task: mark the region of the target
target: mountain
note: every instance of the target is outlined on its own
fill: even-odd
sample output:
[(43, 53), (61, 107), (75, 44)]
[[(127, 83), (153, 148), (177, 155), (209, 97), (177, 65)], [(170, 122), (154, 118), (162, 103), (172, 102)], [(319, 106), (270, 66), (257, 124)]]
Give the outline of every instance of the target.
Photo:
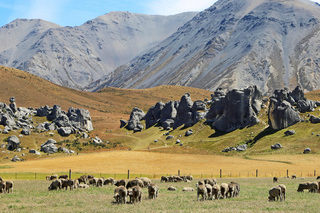
[(18, 19), (0, 28), (0, 64), (6, 66), (20, 69), (28, 72), (60, 85), (72, 88), (81, 89), (90, 83), (99, 79), (121, 65), (128, 62), (139, 54), (154, 46), (172, 34), (181, 26), (197, 14), (192, 12), (169, 16), (159, 16), (136, 14), (128, 12), (113, 12), (98, 17), (83, 24), (83, 25), (75, 27), (63, 27), (46, 21), (33, 19)]
[(292, 90), (299, 84), (305, 91), (311, 91), (320, 88), (320, 54), (317, 49), (320, 43), (320, 8), (318, 4), (307, 0), (218, 0), (213, 6), (198, 14), (169, 37), (155, 47), (109, 74), (102, 79), (89, 85), (87, 89), (93, 91), (106, 87), (137, 88), (146, 88), (161, 85), (180, 85), (210, 90), (214, 90), (221, 87), (227, 89), (246, 87), (248, 85), (258, 85), (264, 94), (270, 94), (277, 88), (287, 87)]

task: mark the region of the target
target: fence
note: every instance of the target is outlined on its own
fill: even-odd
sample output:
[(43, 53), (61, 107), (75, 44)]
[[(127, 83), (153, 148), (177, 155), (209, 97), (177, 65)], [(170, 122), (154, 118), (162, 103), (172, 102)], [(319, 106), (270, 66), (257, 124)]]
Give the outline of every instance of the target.
[(179, 170), (176, 173), (156, 174), (131, 173), (129, 169), (127, 172), (121, 173), (97, 173), (75, 172), (70, 171), (55, 173), (42, 173), (20, 172), (0, 172), (0, 176), (4, 179), (27, 180), (45, 180), (47, 175), (51, 175), (55, 174), (59, 175), (68, 174), (72, 178), (76, 178), (82, 175), (93, 175), (96, 177), (106, 177), (104, 178), (112, 177), (115, 179), (133, 179), (136, 177), (147, 177), (151, 179), (159, 179), (163, 176), (176, 175), (191, 175), (195, 178), (243, 178), (266, 177), (275, 177), (273, 176), (282, 177), (291, 176), (294, 174), (298, 177), (313, 177), (317, 176), (316, 170), (308, 171), (296, 171), (292, 170), (276, 171), (269, 171), (261, 169), (261, 170), (258, 169), (250, 171), (227, 171), (220, 169), (220, 170), (209, 172), (199, 173), (201, 174), (184, 173)]

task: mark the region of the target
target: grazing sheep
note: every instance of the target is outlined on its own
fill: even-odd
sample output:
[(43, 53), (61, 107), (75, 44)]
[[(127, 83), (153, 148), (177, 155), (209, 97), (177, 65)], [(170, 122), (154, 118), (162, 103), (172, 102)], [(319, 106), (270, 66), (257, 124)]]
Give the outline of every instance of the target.
[(104, 182), (103, 184), (105, 185), (109, 185), (109, 184), (113, 185), (114, 184), (114, 180), (111, 176), (110, 178), (107, 178)]
[(210, 184), (212, 186), (216, 184), (216, 180), (214, 179), (205, 179), (204, 182), (206, 184)]
[(139, 179), (143, 182), (144, 187), (146, 187), (150, 185), (151, 184), (151, 180), (150, 179), (146, 177), (143, 177)]
[(104, 182), (104, 178), (99, 178), (97, 181), (96, 186), (98, 187), (102, 187)]
[(144, 184), (142, 180), (138, 179), (136, 179), (128, 181), (127, 185), (126, 183), (126, 188), (128, 189), (133, 187), (134, 186), (140, 186), (142, 189), (144, 186)]
[(207, 197), (208, 201), (209, 199), (213, 200), (212, 190), (212, 186), (209, 184), (205, 184), (205, 186), (207, 189)]
[(171, 186), (166, 189), (169, 191), (176, 191), (177, 189), (175, 187)]
[(0, 193), (6, 193), (6, 186), (4, 181), (2, 181), (4, 180), (0, 181)]
[(236, 198), (239, 194), (240, 192), (240, 184), (234, 181), (229, 182), (232, 184), (235, 184), (236, 188), (235, 194), (234, 194)]
[(48, 188), (48, 190), (57, 190), (59, 188), (61, 191), (62, 183), (60, 179), (57, 179), (53, 181), (52, 182)]
[(91, 179), (96, 178), (92, 175), (87, 175), (87, 179)]
[(51, 176), (49, 175), (47, 175), (46, 178), (47, 181), (49, 181)]
[(281, 188), (277, 186), (272, 188), (269, 190), (269, 198), (268, 196), (269, 201), (275, 201), (275, 198), (277, 198), (277, 202), (280, 196), (280, 201), (282, 201), (282, 195)]
[(317, 193), (319, 191), (319, 187), (317, 182), (312, 182), (311, 184), (310, 182), (310, 187), (309, 192), (313, 193)]
[(235, 197), (237, 192), (236, 185), (235, 183), (231, 183), (229, 184), (228, 185), (228, 190), (226, 196), (228, 198)]
[(88, 182), (88, 176), (87, 175), (83, 175), (79, 178), (78, 179), (79, 183), (80, 183), (83, 182), (81, 183), (87, 184)]
[(205, 185), (205, 182), (201, 180), (199, 182), (198, 180), (198, 185)]
[(273, 177), (273, 183), (277, 182), (278, 184), (279, 180), (278, 182), (278, 177)]
[(133, 188), (132, 186), (132, 191), (133, 203), (137, 202), (141, 202), (142, 192), (142, 188), (139, 186), (134, 186)]
[(75, 189), (79, 187), (79, 181), (77, 177), (75, 180), (74, 178), (74, 187)]
[(156, 184), (152, 183), (148, 186), (148, 195), (149, 199), (156, 199), (158, 197), (159, 189)]
[(68, 175), (61, 175), (60, 174), (59, 179), (68, 179)]
[(215, 200), (219, 200), (221, 194), (220, 190), (220, 186), (216, 184), (216, 186), (215, 184), (212, 188), (212, 196), (214, 196)]
[(192, 175), (188, 175), (187, 177), (186, 175), (186, 179), (190, 181), (194, 180), (193, 179), (193, 176)]
[(198, 185), (197, 190), (197, 199), (199, 202), (199, 198), (200, 194), (202, 196), (202, 200), (206, 200), (207, 198), (207, 189), (205, 185)]
[(184, 191), (193, 191), (195, 190), (191, 187), (185, 187), (181, 190)]
[(125, 186), (126, 185), (126, 181), (123, 179), (119, 180), (115, 180), (114, 186), (115, 185), (119, 187), (121, 186)]
[(221, 194), (222, 198), (223, 199), (227, 197), (227, 193), (229, 189), (228, 184), (224, 183), (222, 183), (220, 187)]
[(49, 180), (53, 180), (58, 179), (58, 175), (54, 174), (56, 175), (51, 175)]
[(74, 180), (70, 179), (61, 179), (61, 184), (62, 184), (61, 188), (67, 190), (68, 186), (70, 189), (71, 190), (75, 189), (74, 188)]
[(179, 176), (173, 176), (173, 182), (181, 182), (185, 180)]
[(169, 182), (169, 178), (164, 176), (162, 176), (160, 182)]
[(292, 177), (290, 178), (295, 179), (298, 177), (295, 175), (296, 174), (292, 175)]
[(283, 200), (285, 201), (286, 193), (286, 186), (284, 184), (280, 184), (277, 186), (281, 188), (281, 191), (283, 196)]
[(5, 183), (6, 189), (5, 187), (6, 193), (10, 193), (10, 189), (11, 189), (11, 193), (13, 193), (13, 182), (11, 181), (6, 181)]
[(119, 189), (119, 201), (122, 205), (122, 203), (125, 204), (126, 204), (127, 200), (127, 190), (124, 186), (120, 186)]
[(120, 202), (120, 198), (119, 191), (120, 187), (116, 187), (114, 191), (114, 195), (113, 198), (115, 199), (116, 203), (119, 203)]
[(307, 183), (300, 183), (298, 187), (297, 192), (304, 192), (305, 189), (308, 189), (309, 190), (311, 186), (309, 185), (312, 183), (309, 182), (305, 182)]

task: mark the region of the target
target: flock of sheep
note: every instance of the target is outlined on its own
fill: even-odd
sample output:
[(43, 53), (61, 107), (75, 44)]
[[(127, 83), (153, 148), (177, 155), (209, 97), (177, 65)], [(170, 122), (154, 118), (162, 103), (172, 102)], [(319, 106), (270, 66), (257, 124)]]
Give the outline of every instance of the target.
[(3, 177), (0, 177), (0, 193), (10, 193), (10, 190), (12, 194), (13, 192), (13, 182), (9, 180), (5, 181), (1, 178)]

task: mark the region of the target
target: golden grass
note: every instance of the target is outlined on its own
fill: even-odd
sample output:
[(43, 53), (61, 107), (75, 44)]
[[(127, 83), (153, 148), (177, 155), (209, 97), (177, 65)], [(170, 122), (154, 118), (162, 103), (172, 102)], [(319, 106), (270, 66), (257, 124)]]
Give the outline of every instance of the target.
[(290, 174), (296, 173), (299, 176), (308, 176), (313, 175), (315, 170), (320, 167), (320, 155), (279, 155), (253, 156), (245, 157), (208, 155), (182, 154), (155, 153), (147, 151), (111, 151), (105, 152), (79, 155), (57, 158), (11, 163), (3, 164), (0, 170), (2, 172), (32, 172), (45, 173), (66, 172), (70, 169), (74, 172), (93, 173), (126, 174), (129, 169), (131, 174), (177, 174), (178, 170), (183, 174), (192, 174), (197, 175), (204, 174), (218, 176), (221, 168), (224, 175), (239, 176), (247, 177), (249, 172), (249, 177), (254, 176), (257, 168), (261, 177), (275, 175), (284, 176), (288, 168)]

